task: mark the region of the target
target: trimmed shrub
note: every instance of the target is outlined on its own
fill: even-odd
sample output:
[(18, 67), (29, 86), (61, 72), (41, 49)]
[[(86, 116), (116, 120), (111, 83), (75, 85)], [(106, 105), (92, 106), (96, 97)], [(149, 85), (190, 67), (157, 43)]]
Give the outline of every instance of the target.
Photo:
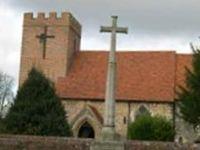
[(150, 115), (142, 115), (142, 116), (136, 119), (135, 122), (133, 122), (129, 125), (128, 130), (128, 138), (131, 139), (139, 140), (156, 141), (173, 141), (175, 133), (172, 123), (164, 118), (160, 116), (151, 117)]

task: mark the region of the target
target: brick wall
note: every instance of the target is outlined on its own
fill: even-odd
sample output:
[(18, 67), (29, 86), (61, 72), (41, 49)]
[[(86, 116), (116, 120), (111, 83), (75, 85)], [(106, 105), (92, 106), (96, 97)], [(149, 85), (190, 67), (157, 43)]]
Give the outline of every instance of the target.
[[(89, 150), (92, 142), (92, 140), (88, 139), (77, 139), (73, 138), (55, 137), (49, 137), (33, 136), (29, 136), (9, 135), (0, 135), (0, 150)], [(187, 144), (181, 145), (176, 143), (168, 142), (150, 142), (132, 141), (128, 141), (126, 142), (125, 143), (125, 150), (200, 150), (200, 144)]]
[(181, 145), (177, 143), (167, 142), (149, 142), (133, 141), (129, 141), (125, 143), (125, 150), (200, 150), (200, 144), (185, 144)]
[(91, 140), (87, 140), (69, 138), (59, 137), (50, 137), (32, 136), (28, 136), (10, 135), (0, 135), (0, 150), (89, 150), (89, 145), (90, 147)]

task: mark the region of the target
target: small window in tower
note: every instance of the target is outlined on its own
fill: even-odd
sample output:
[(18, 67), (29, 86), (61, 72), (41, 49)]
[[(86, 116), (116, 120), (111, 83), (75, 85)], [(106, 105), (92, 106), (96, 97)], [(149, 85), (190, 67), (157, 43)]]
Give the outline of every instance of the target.
[(77, 44), (76, 39), (75, 37), (74, 41), (74, 45), (73, 48), (75, 53), (77, 50), (76, 42)]

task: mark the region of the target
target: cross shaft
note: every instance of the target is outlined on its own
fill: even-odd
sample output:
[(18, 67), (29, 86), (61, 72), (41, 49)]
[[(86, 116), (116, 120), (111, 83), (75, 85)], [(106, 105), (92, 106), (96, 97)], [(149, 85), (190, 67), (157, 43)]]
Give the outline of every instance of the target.
[(102, 131), (102, 138), (105, 140), (114, 140), (115, 138), (116, 133), (115, 132), (115, 96), (116, 78), (116, 61), (115, 57), (116, 45), (116, 33), (128, 33), (128, 28), (121, 27), (117, 27), (117, 16), (112, 16), (112, 26), (110, 27), (105, 26), (101, 26), (100, 32), (111, 32), (111, 43), (109, 55), (109, 61), (108, 68), (106, 85), (105, 104), (105, 108), (104, 125)]

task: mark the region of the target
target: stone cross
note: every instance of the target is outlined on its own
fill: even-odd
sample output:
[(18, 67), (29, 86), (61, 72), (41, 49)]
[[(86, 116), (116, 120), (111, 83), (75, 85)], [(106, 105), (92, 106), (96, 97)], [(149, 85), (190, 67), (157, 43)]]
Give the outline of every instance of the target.
[(109, 55), (109, 60), (106, 85), (105, 103), (105, 107), (104, 124), (102, 131), (102, 139), (105, 140), (115, 140), (116, 136), (115, 129), (115, 97), (116, 71), (116, 60), (115, 56), (116, 46), (116, 33), (128, 33), (128, 28), (121, 27), (117, 27), (117, 16), (112, 16), (112, 26), (110, 27), (101, 26), (100, 32), (111, 32), (111, 45)]
[(48, 29), (48, 27), (46, 26), (44, 26), (44, 33), (40, 33), (42, 34), (36, 36), (36, 38), (39, 38), (41, 44), (42, 42), (43, 46), (43, 59), (45, 59), (46, 55), (46, 47), (47, 39), (50, 38), (55, 38), (55, 36), (51, 35), (47, 35)]

